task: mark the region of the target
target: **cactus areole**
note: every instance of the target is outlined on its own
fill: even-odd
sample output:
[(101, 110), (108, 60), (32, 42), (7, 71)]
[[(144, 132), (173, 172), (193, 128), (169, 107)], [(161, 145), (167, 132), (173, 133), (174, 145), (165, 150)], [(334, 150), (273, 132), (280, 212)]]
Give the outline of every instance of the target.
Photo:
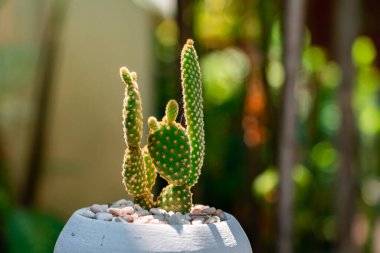
[[(188, 39), (181, 52), (181, 79), (184, 109), (186, 122), (186, 128), (176, 121), (178, 113), (178, 103), (174, 100), (168, 101), (164, 118), (159, 122), (154, 116), (148, 119), (149, 132), (146, 146), (141, 147), (143, 123), (141, 99), (138, 88), (136, 72), (131, 72), (125, 67), (120, 68), (120, 74), (125, 86), (125, 96), (123, 104), (123, 122), (124, 138), (127, 146), (125, 151), (122, 174), (125, 187), (128, 193), (134, 197), (134, 202), (146, 209), (158, 206), (168, 211), (180, 212), (184, 213), (189, 212), (192, 204), (192, 198), (191, 187), (196, 184), (201, 173), (205, 151), (201, 73), (197, 55), (192, 40)], [(157, 173), (168, 182), (168, 186), (164, 188), (156, 200), (151, 192)]]

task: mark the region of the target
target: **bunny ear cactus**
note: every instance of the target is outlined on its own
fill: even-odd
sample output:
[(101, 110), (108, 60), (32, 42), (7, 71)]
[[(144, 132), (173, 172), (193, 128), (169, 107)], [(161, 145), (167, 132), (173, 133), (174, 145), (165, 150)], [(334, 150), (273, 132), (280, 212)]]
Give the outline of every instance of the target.
[[(142, 123), (141, 100), (138, 90), (136, 74), (128, 71), (125, 67), (121, 68), (121, 76), (126, 85), (123, 114), (124, 137), (127, 144), (123, 166), (123, 181), (128, 193), (134, 196), (136, 202), (145, 207), (159, 206), (169, 211), (189, 212), (192, 204), (192, 194), (190, 189), (198, 180), (203, 162), (205, 150), (201, 74), (197, 55), (192, 40), (188, 40), (181, 53), (181, 74), (186, 122), (187, 128), (176, 122), (178, 111), (178, 104), (174, 99), (168, 102), (165, 115), (161, 122), (152, 116), (148, 120), (149, 132), (147, 145), (141, 150)], [(157, 173), (168, 182), (168, 186), (163, 189), (156, 202), (154, 202), (151, 192)]]

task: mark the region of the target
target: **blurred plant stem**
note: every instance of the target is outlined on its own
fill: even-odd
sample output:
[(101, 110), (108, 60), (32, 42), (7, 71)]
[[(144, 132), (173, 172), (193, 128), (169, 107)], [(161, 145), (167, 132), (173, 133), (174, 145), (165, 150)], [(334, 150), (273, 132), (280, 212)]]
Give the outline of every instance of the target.
[(302, 42), (304, 27), (305, 0), (288, 0), (286, 3), (284, 17), (284, 52), (285, 80), (282, 97), (281, 120), (282, 124), (280, 127), (279, 153), (278, 163), (280, 179), (279, 184), (278, 223), (278, 231), (279, 235), (277, 252), (282, 253), (292, 253), (293, 199), (293, 187), (292, 170), (294, 166), (294, 159), (296, 144), (296, 122), (297, 100), (295, 96), (295, 89), (297, 81), (302, 47)]
[(356, 131), (352, 105), (352, 100), (353, 84), (355, 76), (355, 70), (351, 56), (351, 50), (353, 43), (359, 32), (359, 0), (338, 0), (335, 7), (336, 13), (335, 18), (335, 32), (334, 43), (337, 61), (341, 68), (342, 75), (342, 79), (339, 90), (339, 104), (341, 112), (341, 120), (338, 141), (338, 150), (340, 154), (339, 164), (337, 178), (337, 228), (338, 252), (345, 253), (358, 252), (353, 242), (352, 233), (352, 222), (354, 218), (357, 189), (357, 182), (356, 149), (357, 143), (356, 139), (357, 135)]
[(28, 161), (27, 159), (26, 180), (22, 193), (21, 200), (22, 204), (26, 206), (32, 206), (36, 198), (36, 192), (42, 169), (46, 140), (48, 117), (48, 111), (54, 86), (54, 77), (60, 38), (63, 22), (68, 2), (63, 0), (55, 0), (52, 4), (48, 19), (42, 37), (41, 42), (40, 57), (36, 75), (36, 85), (37, 89), (36, 102), (36, 119), (32, 135)]

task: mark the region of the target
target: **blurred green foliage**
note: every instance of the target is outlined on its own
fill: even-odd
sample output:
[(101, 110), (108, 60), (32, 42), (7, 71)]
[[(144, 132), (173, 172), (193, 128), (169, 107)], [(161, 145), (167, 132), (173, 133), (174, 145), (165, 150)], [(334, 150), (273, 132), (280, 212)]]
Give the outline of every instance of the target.
[[(279, 175), (276, 165), (277, 130), (283, 125), (278, 121), (282, 89), (285, 78), (283, 62), (282, 4), (275, 0), (249, 0), (243, 1), (221, 0), (192, 0), (193, 23), (189, 25), (194, 35), (195, 45), (200, 55), (204, 90), (205, 127), (206, 131), (206, 157), (200, 184), (196, 186), (195, 201), (209, 204), (233, 213), (239, 219), (258, 252), (275, 252), (277, 190)], [(295, 252), (335, 252), (336, 236), (336, 191), (337, 165), (342, 158), (337, 147), (337, 137), (342, 115), (338, 103), (338, 93), (342, 79), (341, 67), (334, 61), (332, 50), (315, 43), (314, 31), (306, 27), (301, 63), (300, 80), (295, 91), (298, 102), (297, 141), (297, 164), (294, 168), (293, 179), (295, 183), (294, 222)], [(359, 228), (362, 252), (373, 252), (376, 230), (379, 226), (380, 204), (380, 71), (377, 65), (378, 53), (372, 37), (362, 35), (356, 38), (352, 48), (352, 60), (356, 70), (352, 105), (355, 113), (357, 133), (358, 179), (357, 214), (354, 222)], [(19, 208), (11, 201), (5, 173), (0, 177), (0, 226), (9, 252), (51, 252), (63, 223), (47, 215)], [(178, 70), (178, 58), (180, 30), (177, 21), (173, 18), (158, 19), (154, 32), (154, 50), (156, 58), (155, 80), (157, 85), (157, 112), (164, 112), (164, 102), (179, 95)], [(36, 53), (21, 44), (8, 47), (0, 46), (0, 97), (6, 95), (9, 90), (20, 85), (27, 74), (31, 72), (30, 65), (35, 61)], [(259, 126), (266, 130), (266, 134), (256, 133), (261, 137), (259, 143), (253, 146), (244, 141), (244, 121), (249, 105), (255, 114), (251, 117), (251, 126)], [(249, 91), (251, 87), (260, 88), (254, 91), (263, 93), (249, 101)], [(1, 162), (1, 173), (7, 171)]]

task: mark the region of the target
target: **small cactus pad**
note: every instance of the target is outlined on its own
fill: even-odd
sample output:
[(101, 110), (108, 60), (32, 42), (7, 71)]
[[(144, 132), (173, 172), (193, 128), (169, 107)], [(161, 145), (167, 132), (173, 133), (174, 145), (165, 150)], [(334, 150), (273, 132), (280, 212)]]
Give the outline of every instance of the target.
[(150, 193), (148, 192), (144, 194), (136, 197), (134, 197), (134, 203), (138, 204), (144, 209), (148, 210), (156, 205), (155, 204), (153, 201), (153, 195)]
[(169, 123), (171, 123), (175, 121), (177, 117), (178, 113), (178, 103), (174, 100), (170, 100), (167, 105), (166, 108), (166, 118)]
[(123, 177), (123, 182), (125, 186), (128, 193), (134, 196), (138, 196), (146, 194), (146, 177), (143, 157), (140, 148), (127, 148), (124, 157), (123, 169), (122, 173)]
[(132, 72), (131, 74), (125, 66), (120, 69), (120, 74), (123, 80), (126, 85), (125, 90), (125, 96), (123, 104), (123, 122), (124, 138), (127, 145), (134, 147), (139, 147), (142, 137), (142, 112), (141, 99), (138, 91), (137, 78), (136, 73)]
[(147, 184), (146, 186), (149, 191), (151, 191), (155, 182), (155, 181), (157, 174), (155, 167), (149, 153), (147, 146), (145, 146), (142, 150), (143, 157), (145, 166), (147, 180)]
[(149, 117), (148, 121), (148, 125), (152, 132), (158, 131), (160, 127), (158, 122), (156, 118), (154, 117)]
[(169, 211), (185, 213), (189, 212), (192, 204), (192, 194), (190, 191), (190, 187), (186, 185), (177, 186), (169, 185), (163, 189), (158, 199), (158, 205), (162, 208)]
[(163, 123), (161, 122), (159, 130), (154, 132), (150, 131), (148, 138), (148, 148), (154, 164), (161, 177), (167, 180), (171, 184), (178, 185), (182, 185), (186, 183), (189, 175), (190, 163), (190, 151), (189, 140), (185, 130), (179, 123)]
[(182, 50), (181, 57), (181, 76), (183, 91), (185, 114), (187, 129), (190, 138), (191, 154), (191, 166), (188, 184), (189, 186), (193, 186), (198, 180), (203, 162), (205, 151), (204, 131), (203, 110), (202, 88), (200, 67), (198, 61), (198, 57), (193, 45), (193, 41), (189, 39)]

